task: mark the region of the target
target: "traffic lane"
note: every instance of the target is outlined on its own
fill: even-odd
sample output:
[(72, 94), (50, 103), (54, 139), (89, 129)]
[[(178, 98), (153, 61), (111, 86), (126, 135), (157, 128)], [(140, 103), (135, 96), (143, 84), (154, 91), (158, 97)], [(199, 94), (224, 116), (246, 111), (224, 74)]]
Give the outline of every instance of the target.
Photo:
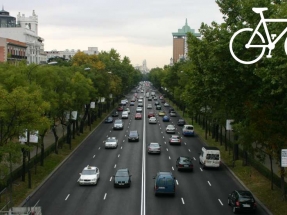
[(155, 177), (158, 171), (168, 171), (173, 172), (168, 150), (166, 150), (166, 142), (164, 141), (164, 137), (162, 131), (158, 125), (152, 125), (147, 126), (147, 143), (152, 142), (159, 142), (162, 146), (162, 151), (160, 155), (151, 154), (147, 154), (146, 165), (146, 214), (188, 214), (187, 208), (184, 206), (184, 202), (181, 196), (182, 196), (178, 186), (178, 179), (176, 185), (176, 193), (175, 197), (167, 195), (167, 196), (154, 196), (154, 185), (155, 181), (154, 181), (153, 177)]
[[(97, 214), (116, 214), (114, 213), (122, 214), (126, 214), (127, 210), (131, 214), (139, 214), (141, 205), (141, 197), (140, 193), (141, 187), (141, 181), (142, 151), (142, 132), (143, 124), (142, 120), (133, 120), (133, 112), (130, 115), (129, 123), (127, 131), (132, 130), (139, 130), (140, 138), (139, 142), (128, 142), (128, 131), (125, 135), (125, 140), (123, 143), (123, 148), (118, 160), (118, 161), (114, 166), (114, 171), (111, 177), (109, 189), (107, 190), (105, 202), (106, 207), (102, 207), (101, 211), (97, 211)], [(116, 169), (128, 168), (132, 176), (131, 179), (131, 187), (127, 188), (114, 188), (114, 179), (112, 176), (116, 173)], [(130, 199), (133, 199), (133, 201), (126, 201)]]
[[(34, 201), (36, 203), (40, 199), (42, 208), (45, 213), (51, 213), (47, 210), (59, 211), (62, 210), (65, 215), (65, 208), (63, 204), (60, 208), (50, 207), (51, 203), (55, 203), (55, 205), (60, 205), (61, 201), (65, 205), (64, 201), (67, 197), (71, 199), (71, 193), (76, 185), (77, 187), (77, 181), (79, 177), (79, 174), (85, 166), (90, 165), (94, 165), (99, 168), (101, 173), (102, 178), (103, 174), (101, 170), (104, 165), (101, 165), (106, 158), (108, 158), (108, 154), (102, 153), (100, 149), (104, 149), (102, 141), (107, 137), (109, 132), (107, 124), (103, 124), (88, 137), (59, 169), (55, 173), (44, 185), (41, 189), (36, 192), (33, 196), (30, 202)], [(81, 194), (76, 194), (76, 196), (81, 196)], [(100, 129), (104, 127), (104, 130)]]

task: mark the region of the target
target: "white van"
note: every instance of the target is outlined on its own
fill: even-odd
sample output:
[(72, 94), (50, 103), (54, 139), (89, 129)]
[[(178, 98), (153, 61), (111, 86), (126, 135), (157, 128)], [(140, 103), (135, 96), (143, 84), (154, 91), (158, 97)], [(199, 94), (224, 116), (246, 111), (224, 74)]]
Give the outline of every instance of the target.
[(220, 150), (216, 147), (203, 146), (199, 158), (199, 162), (202, 166), (203, 168), (208, 167), (212, 167), (219, 168), (221, 163), (221, 161)]
[(129, 116), (128, 111), (123, 111), (122, 114), (122, 119), (128, 119), (128, 114)]

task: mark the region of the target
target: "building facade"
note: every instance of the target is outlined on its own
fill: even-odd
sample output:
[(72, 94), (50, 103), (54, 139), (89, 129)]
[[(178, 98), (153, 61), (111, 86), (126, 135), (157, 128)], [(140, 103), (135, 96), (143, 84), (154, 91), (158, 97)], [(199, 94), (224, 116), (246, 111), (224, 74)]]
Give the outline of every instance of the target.
[[(45, 51), (46, 56), (47, 54), (47, 59), (52, 58), (59, 57), (63, 58), (67, 60), (69, 60), (80, 50), (76, 50), (72, 49), (71, 50), (67, 49), (63, 51), (51, 50), (53, 51)], [(98, 48), (98, 47), (88, 47), (88, 50), (86, 50), (82, 51), (86, 54), (91, 55), (97, 54), (96, 55), (99, 53)]]
[(187, 18), (184, 26), (180, 29), (178, 29), (178, 32), (174, 32), (172, 33), (173, 37), (173, 63), (175, 63), (179, 61), (181, 59), (187, 59), (188, 48), (187, 43), (187, 33), (192, 33), (194, 36), (199, 37), (201, 36), (200, 33), (195, 33), (195, 30), (190, 28), (187, 23)]
[(10, 39), (0, 37), (0, 62), (9, 62), (16, 63), (20, 61), (25, 60), (27, 59), (26, 54), (27, 45), (25, 43), (18, 41)]
[(0, 29), (0, 33), (1, 37), (8, 38), (17, 41), (19, 41), (26, 44), (27, 48), (25, 53), (27, 58), (27, 63), (29, 64), (33, 63), (37, 64), (46, 63), (48, 58), (44, 52), (44, 39), (38, 36), (38, 17), (33, 9), (32, 16), (26, 17), (23, 13), (22, 15), (18, 14), (16, 24), (14, 25), (16, 18), (9, 15), (9, 12), (5, 11), (3, 8), (0, 12), (0, 22), (1, 24)]

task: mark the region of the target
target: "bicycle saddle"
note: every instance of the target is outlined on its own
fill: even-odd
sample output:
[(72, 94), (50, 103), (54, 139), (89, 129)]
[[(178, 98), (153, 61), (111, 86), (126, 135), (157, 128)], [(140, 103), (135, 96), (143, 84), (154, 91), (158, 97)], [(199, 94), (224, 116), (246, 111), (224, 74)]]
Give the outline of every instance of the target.
[(252, 10), (256, 13), (260, 13), (269, 9), (265, 7), (263, 8), (252, 8)]

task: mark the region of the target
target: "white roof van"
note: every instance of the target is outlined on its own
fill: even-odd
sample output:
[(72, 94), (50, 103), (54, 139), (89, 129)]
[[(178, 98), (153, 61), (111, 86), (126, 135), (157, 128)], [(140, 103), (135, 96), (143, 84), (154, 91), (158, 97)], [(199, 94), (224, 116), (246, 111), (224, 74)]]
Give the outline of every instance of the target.
[(200, 151), (199, 161), (203, 168), (208, 167), (212, 167), (219, 168), (221, 163), (221, 161), (220, 150), (216, 147), (203, 146), (201, 152)]

